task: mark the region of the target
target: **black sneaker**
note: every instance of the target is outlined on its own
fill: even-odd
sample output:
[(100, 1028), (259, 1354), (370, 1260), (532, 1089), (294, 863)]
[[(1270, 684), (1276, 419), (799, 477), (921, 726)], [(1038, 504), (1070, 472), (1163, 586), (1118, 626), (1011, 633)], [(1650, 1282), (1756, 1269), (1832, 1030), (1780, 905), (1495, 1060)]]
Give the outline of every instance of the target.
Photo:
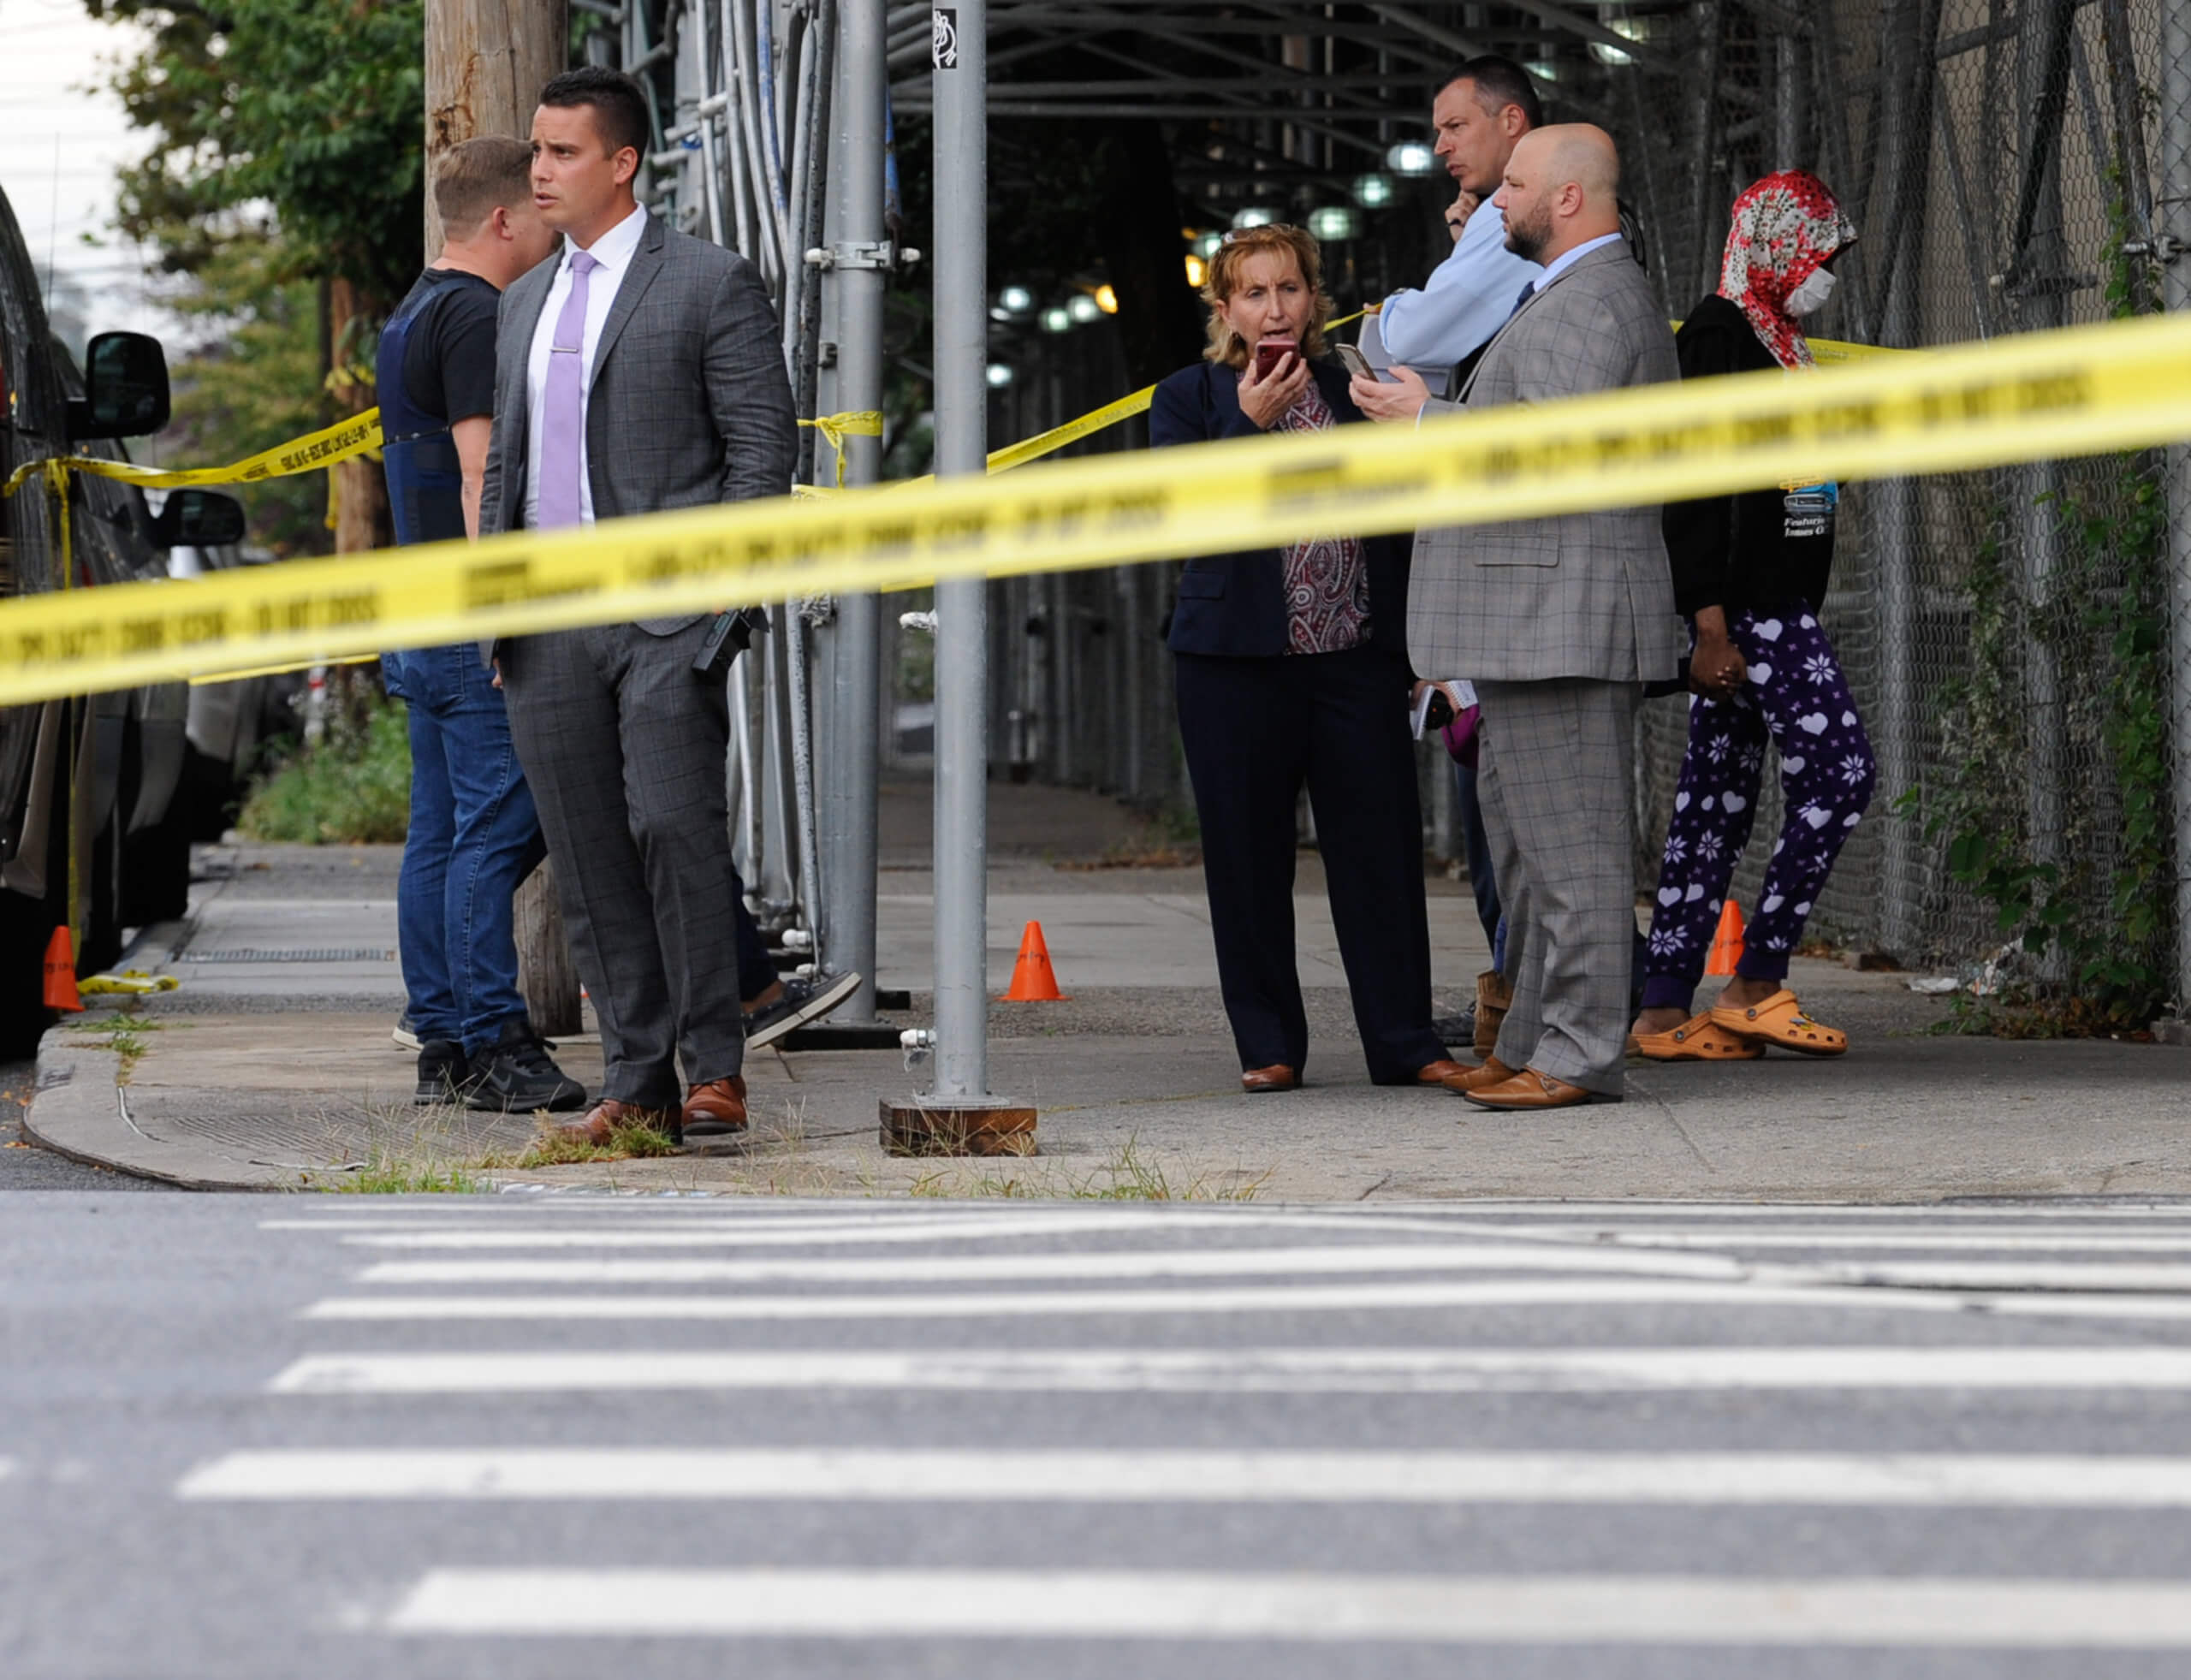
[(763, 1048), (804, 1024), (828, 1015), (853, 994), (863, 979), (857, 971), (789, 978), (783, 982), (783, 994), (773, 1002), (745, 1013), (745, 1041), (749, 1048)]
[(464, 1102), (470, 1092), (475, 1076), (460, 1045), (450, 1041), (432, 1038), (420, 1043), (417, 1066), (418, 1075), (413, 1102), (420, 1107)]
[(423, 1049), (424, 1042), (414, 1029), (412, 1018), (407, 1010), (400, 1018), (391, 1033), (391, 1039), (396, 1048), (416, 1053)]
[(505, 1023), (499, 1041), (475, 1063), (475, 1083), (468, 1096), (472, 1109), (525, 1113), (543, 1109), (558, 1112), (584, 1108), (587, 1093), (580, 1084), (562, 1073), (525, 1020), (520, 1018)]

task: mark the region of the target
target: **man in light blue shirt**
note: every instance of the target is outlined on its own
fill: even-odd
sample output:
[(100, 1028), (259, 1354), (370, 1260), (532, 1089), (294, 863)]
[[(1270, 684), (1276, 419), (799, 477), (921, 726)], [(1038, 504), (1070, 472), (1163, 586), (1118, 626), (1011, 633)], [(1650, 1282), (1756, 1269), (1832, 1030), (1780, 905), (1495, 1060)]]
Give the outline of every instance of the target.
[(1499, 187), (1516, 143), (1541, 122), (1541, 108), (1528, 73), (1506, 58), (1487, 55), (1468, 60), (1435, 98), (1433, 110), (1436, 151), (1458, 189), (1479, 200), (1448, 255), (1422, 290), (1403, 289), (1385, 300), (1378, 322), (1381, 341), (1392, 363), (1415, 368), (1436, 390), (1444, 375), (1479, 352), (1511, 313), (1517, 296), (1541, 272), (1539, 265), (1507, 248), (1502, 219), (1488, 202)]

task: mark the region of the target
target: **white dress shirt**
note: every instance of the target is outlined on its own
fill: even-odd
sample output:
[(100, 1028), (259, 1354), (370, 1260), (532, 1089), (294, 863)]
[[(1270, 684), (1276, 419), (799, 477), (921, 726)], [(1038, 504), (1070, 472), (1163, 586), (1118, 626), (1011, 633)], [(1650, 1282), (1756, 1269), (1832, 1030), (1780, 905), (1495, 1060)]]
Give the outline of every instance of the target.
[[(600, 338), (621, 281), (638, 248), (649, 211), (641, 206), (596, 240), (588, 251), (599, 264), (588, 276), (587, 306), (582, 336), (582, 388), (579, 440), (579, 492), (582, 524), (591, 525), (595, 519), (584, 421)], [(529, 353), (527, 468), (524, 513), (525, 528), (537, 529), (537, 490), (541, 480), (545, 383), (556, 325), (573, 285), (571, 258), (579, 248), (567, 235), (558, 269), (537, 324)]]
[(1535, 282), (1534, 290), (1541, 291), (1555, 278), (1588, 253), (1622, 238), (1622, 234), (1617, 231), (1583, 242), (1569, 249), (1547, 265)]
[(1448, 256), (1433, 273), (1424, 288), (1398, 290), (1385, 301), (1379, 321), (1382, 341), (1392, 362), (1433, 373), (1458, 365), (1490, 340), (1511, 313), (1517, 293), (1542, 272), (1538, 264), (1505, 249), (1504, 220), (1499, 211), (1487, 200), (1470, 217)]

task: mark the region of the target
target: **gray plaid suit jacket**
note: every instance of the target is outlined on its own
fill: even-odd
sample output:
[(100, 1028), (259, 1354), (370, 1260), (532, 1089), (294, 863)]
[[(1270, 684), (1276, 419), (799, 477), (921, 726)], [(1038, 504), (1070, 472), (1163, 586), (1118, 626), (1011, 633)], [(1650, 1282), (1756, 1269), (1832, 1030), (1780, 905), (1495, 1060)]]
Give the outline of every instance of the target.
[[(637, 252), (618, 289), (597, 344), (587, 404), (586, 446), (593, 509), (600, 519), (789, 493), (798, 459), (795, 413), (773, 307), (754, 267), (738, 253), (676, 232), (649, 215)], [(495, 420), (482, 497), (481, 535), (514, 530), (523, 522), (528, 460), (529, 359), (536, 327), (562, 256), (560, 252), (511, 284), (499, 308)], [(674, 634), (698, 614), (638, 620), (639, 628), (656, 636)]]
[[(1425, 529), (1416, 535), (1410, 581), (1408, 643), (1415, 668), (1434, 676), (1515, 681), (1571, 678), (1643, 682), (1674, 675), (1681, 638), (1657, 505), (1470, 526)], [(1679, 377), (1672, 333), (1625, 240), (1587, 253), (1539, 291), (1490, 341), (1459, 404), (1432, 400), (1425, 417), (1565, 397)]]

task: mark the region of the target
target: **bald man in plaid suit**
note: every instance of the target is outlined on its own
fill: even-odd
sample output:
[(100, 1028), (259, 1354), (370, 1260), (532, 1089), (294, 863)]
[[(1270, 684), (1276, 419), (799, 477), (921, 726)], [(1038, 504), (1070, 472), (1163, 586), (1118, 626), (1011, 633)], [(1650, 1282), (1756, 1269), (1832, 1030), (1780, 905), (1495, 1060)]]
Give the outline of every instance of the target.
[[(1492, 1058), (1455, 1087), (1482, 1107), (1537, 1109), (1622, 1099), (1634, 929), (1634, 721), (1643, 685), (1675, 675), (1680, 634), (1656, 505), (1419, 532), (1411, 574), (1408, 644), (1418, 670), (1476, 682), (1485, 723), (1481, 788), (1494, 865), (1508, 918), (1506, 963), (1516, 994)], [(1617, 156), (1608, 136), (1583, 124), (1536, 129), (1517, 144), (1497, 199), (1511, 247), (1545, 266), (1487, 350), (1458, 405), (1429, 400), (1417, 382), (1355, 384), (1357, 402), (1390, 419), (1541, 401), (1679, 377), (1671, 332), (1643, 271), (1618, 232)]]

